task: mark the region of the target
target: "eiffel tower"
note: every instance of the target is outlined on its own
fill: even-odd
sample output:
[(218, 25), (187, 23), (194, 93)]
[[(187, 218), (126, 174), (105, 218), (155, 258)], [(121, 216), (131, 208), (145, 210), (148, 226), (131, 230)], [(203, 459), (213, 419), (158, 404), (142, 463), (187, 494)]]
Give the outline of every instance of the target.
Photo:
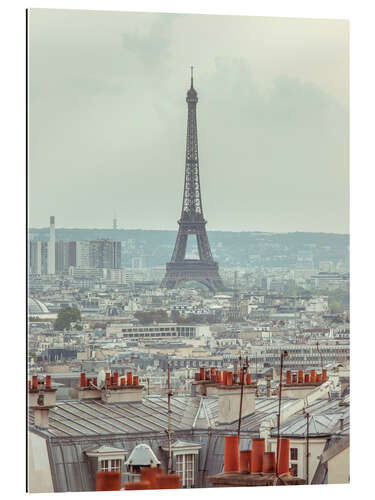
[[(166, 273), (160, 287), (172, 289), (176, 288), (181, 282), (194, 281), (202, 283), (214, 293), (224, 288), (218, 269), (218, 265), (213, 259), (206, 231), (206, 221), (203, 215), (199, 173), (198, 147), (196, 113), (196, 107), (198, 100), (197, 93), (193, 85), (193, 67), (191, 67), (191, 86), (187, 93), (186, 101), (188, 106), (187, 136), (184, 190), (181, 217), (178, 222), (179, 229), (171, 261), (166, 264)], [(188, 235), (196, 235), (199, 259), (185, 259)]]

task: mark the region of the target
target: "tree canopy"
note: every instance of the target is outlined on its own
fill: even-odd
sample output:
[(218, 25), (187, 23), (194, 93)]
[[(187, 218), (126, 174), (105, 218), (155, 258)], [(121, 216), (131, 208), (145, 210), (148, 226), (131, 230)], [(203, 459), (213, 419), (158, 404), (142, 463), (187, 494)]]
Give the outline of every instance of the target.
[(66, 330), (71, 330), (71, 323), (76, 323), (81, 321), (81, 316), (80, 312), (77, 308), (73, 307), (63, 307), (58, 313), (57, 319), (55, 320), (54, 325), (55, 330), (61, 331)]

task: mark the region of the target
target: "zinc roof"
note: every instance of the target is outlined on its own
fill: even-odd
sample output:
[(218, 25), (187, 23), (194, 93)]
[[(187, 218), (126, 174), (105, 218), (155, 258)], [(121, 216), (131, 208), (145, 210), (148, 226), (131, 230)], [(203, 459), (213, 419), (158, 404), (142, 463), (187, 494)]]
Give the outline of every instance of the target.
[[(112, 403), (106, 404), (99, 400), (75, 400), (58, 402), (56, 406), (49, 412), (49, 428), (47, 434), (58, 437), (71, 436), (98, 435), (159, 432), (167, 430), (167, 398), (159, 396), (148, 396), (141, 402)], [(191, 429), (200, 403), (200, 397), (182, 397), (171, 397), (171, 430)], [(34, 424), (34, 417), (31, 409), (29, 417), (30, 426)]]

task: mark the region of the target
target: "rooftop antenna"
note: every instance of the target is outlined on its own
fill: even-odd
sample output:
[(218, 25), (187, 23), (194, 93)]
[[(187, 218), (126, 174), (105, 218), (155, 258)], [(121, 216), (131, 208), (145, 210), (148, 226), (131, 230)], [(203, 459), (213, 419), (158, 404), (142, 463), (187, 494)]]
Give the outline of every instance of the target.
[(193, 88), (193, 66), (190, 67), (191, 71), (191, 88)]
[(239, 414), (238, 429), (238, 440), (240, 440), (241, 425), (242, 417), (242, 411), (243, 395), (245, 376), (246, 373), (247, 375), (248, 367), (248, 357), (246, 357), (245, 362), (244, 362), (241, 367), (241, 362), (242, 358), (240, 355), (240, 368), (242, 372), (242, 377), (240, 381), (241, 385), (240, 402)]
[(279, 463), (280, 441), (280, 434), (281, 412), (281, 406), (282, 392), (283, 372), (284, 358), (288, 355), (287, 351), (283, 351), (281, 354), (280, 367), (280, 371), (279, 394), (278, 412), (277, 417), (277, 443), (276, 466), (276, 473), (279, 474)]
[(309, 414), (307, 411), (306, 416), (306, 474), (307, 484), (309, 484), (309, 458), (310, 454), (309, 447), (309, 439), (310, 435), (309, 430)]
[(168, 384), (168, 390), (167, 394), (168, 398), (168, 428), (167, 432), (168, 436), (168, 474), (172, 474), (172, 461), (171, 440), (171, 397), (172, 395), (170, 381), (170, 365), (168, 362), (168, 376), (167, 380)]

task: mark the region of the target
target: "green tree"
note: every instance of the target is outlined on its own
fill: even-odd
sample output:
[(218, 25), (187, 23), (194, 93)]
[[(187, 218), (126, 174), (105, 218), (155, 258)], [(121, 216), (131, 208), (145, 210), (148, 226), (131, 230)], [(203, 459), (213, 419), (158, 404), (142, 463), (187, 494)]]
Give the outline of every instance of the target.
[(55, 330), (61, 331), (66, 330), (71, 330), (71, 324), (75, 322), (76, 323), (81, 321), (81, 316), (80, 312), (77, 308), (73, 307), (66, 307), (61, 309), (58, 313), (57, 319), (55, 320), (54, 325)]

